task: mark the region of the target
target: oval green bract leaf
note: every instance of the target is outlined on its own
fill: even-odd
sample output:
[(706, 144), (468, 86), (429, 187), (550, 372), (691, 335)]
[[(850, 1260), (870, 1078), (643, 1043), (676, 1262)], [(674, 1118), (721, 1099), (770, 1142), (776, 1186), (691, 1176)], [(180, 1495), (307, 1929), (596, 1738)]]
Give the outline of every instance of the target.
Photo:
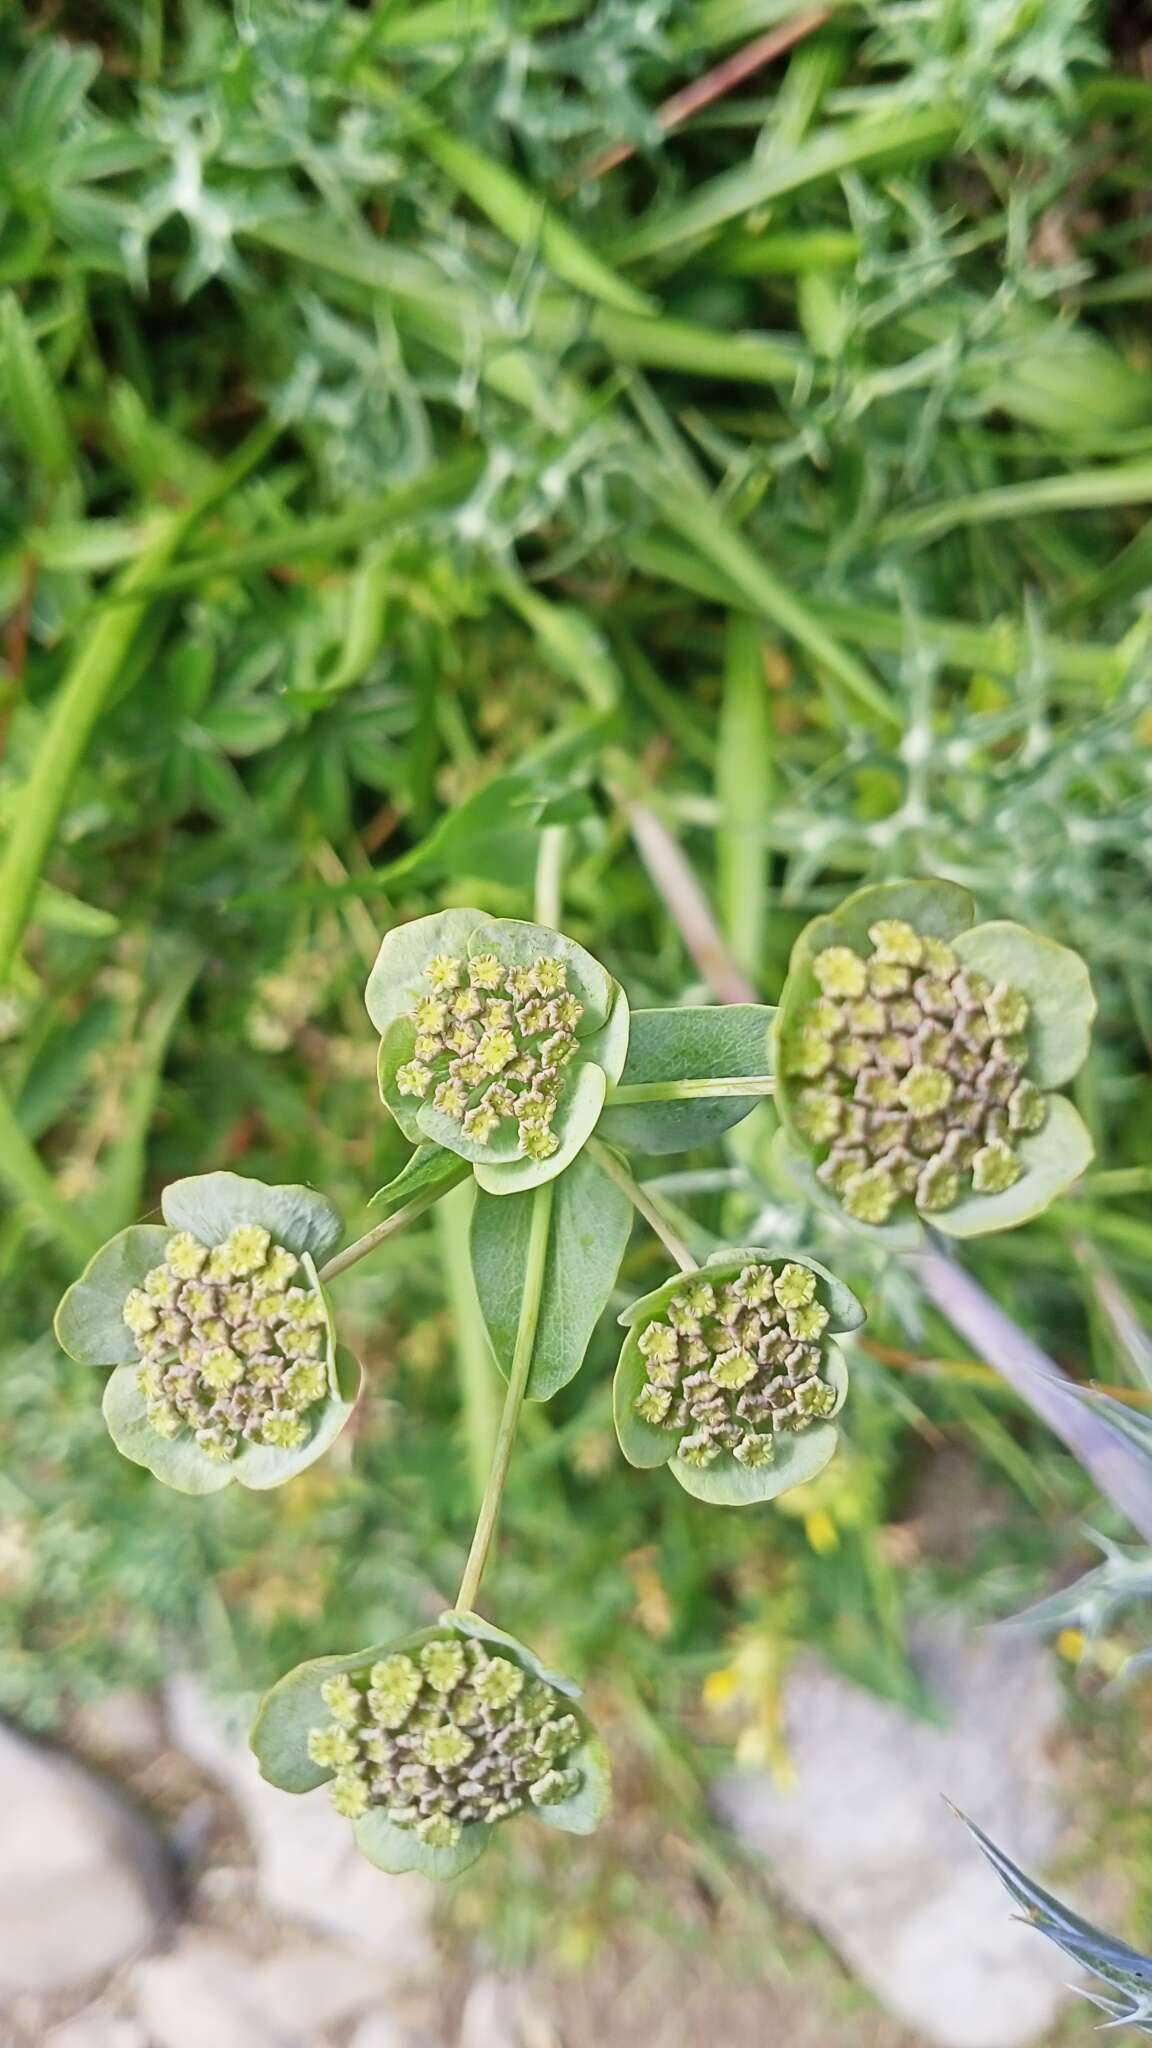
[(579, 1068), (566, 1090), (552, 1128), (560, 1140), (558, 1150), (546, 1160), (518, 1158), (506, 1162), (478, 1163), (475, 1167), (475, 1178), (480, 1188), (494, 1195), (509, 1194), (538, 1187), (562, 1174), (579, 1153), (598, 1123), (605, 1098), (607, 1083), (603, 1070), (597, 1065), (586, 1065)]
[(437, 1633), (430, 1628), (399, 1639), (376, 1644), (355, 1651), (308, 1660), (285, 1674), (264, 1696), (251, 1730), (250, 1744), (266, 1780), (287, 1792), (304, 1793), (326, 1783), (333, 1775), (330, 1769), (312, 1762), (307, 1749), (309, 1731), (325, 1722), (329, 1714), (320, 1694), (325, 1679), (342, 1672), (367, 1672), (373, 1663), (397, 1650), (419, 1648)]
[(455, 1878), (473, 1864), (489, 1845), (493, 1829), (488, 1824), (474, 1823), (463, 1828), (458, 1842), (451, 1848), (434, 1848), (421, 1843), (412, 1829), (396, 1826), (382, 1808), (374, 1808), (352, 1824), (353, 1835), (360, 1852), (376, 1867), (391, 1874), (419, 1873), (439, 1881)]
[(637, 1469), (654, 1469), (670, 1461), (670, 1435), (668, 1431), (646, 1421), (636, 1412), (634, 1404), (647, 1379), (644, 1357), (638, 1349), (638, 1339), (634, 1330), (629, 1332), (622, 1347), (613, 1382), (613, 1403), (614, 1421), (619, 1444), (626, 1461)]
[(187, 1432), (172, 1441), (161, 1436), (148, 1419), (145, 1401), (137, 1386), (138, 1366), (120, 1365), (113, 1371), (105, 1387), (102, 1408), (109, 1432), (118, 1450), (132, 1462), (143, 1467), (174, 1490), (198, 1496), (223, 1491), (235, 1478), (231, 1466), (211, 1459)]
[(475, 908), (446, 910), (396, 927), (385, 935), (365, 989), (365, 1003), (372, 1022), (382, 1037), (396, 1020), (406, 1017), (426, 990), (424, 975), (429, 961), (437, 954), (468, 955), (473, 932), (489, 923), (486, 913)]
[(100, 1367), (120, 1366), (139, 1361), (135, 1339), (123, 1321), (123, 1306), (129, 1292), (141, 1285), (148, 1272), (164, 1261), (170, 1230), (162, 1225), (134, 1225), (119, 1233), (97, 1252), (77, 1281), (66, 1291), (55, 1314), (54, 1330), (61, 1348), (78, 1363)]
[(1042, 1213), (1085, 1172), (1096, 1154), (1091, 1135), (1073, 1104), (1065, 1096), (1049, 1096), (1046, 1120), (1040, 1131), (1014, 1140), (1025, 1170), (1013, 1186), (999, 1194), (968, 1194), (948, 1209), (933, 1214), (932, 1227), (947, 1236), (966, 1238), (1014, 1227)]
[(327, 1198), (305, 1185), (274, 1186), (224, 1170), (174, 1181), (164, 1191), (161, 1205), (166, 1222), (175, 1230), (187, 1231), (208, 1247), (220, 1244), (238, 1224), (256, 1223), (269, 1230), (275, 1242), (300, 1255), (308, 1254), (321, 1263), (334, 1251), (344, 1233), (343, 1221)]
[[(759, 1004), (722, 1005), (633, 1011), (627, 1058), (618, 1080), (623, 1084), (770, 1074), (772, 1009)], [(609, 1099), (599, 1130), (604, 1139), (655, 1155), (683, 1150), (706, 1144), (746, 1117), (762, 1098), (754, 1095), (721, 1099), (614, 1106)]]
[(1029, 1048), (1028, 1077), (1045, 1091), (1065, 1085), (1078, 1072), (1088, 1054), (1097, 1005), (1087, 966), (1076, 952), (1021, 925), (1006, 920), (983, 923), (960, 935), (954, 949), (962, 960), (995, 982), (1010, 982), (1028, 997), (1032, 1012), (1027, 1034)]
[[(555, 1182), (541, 1303), (527, 1393), (529, 1399), (547, 1400), (578, 1373), (597, 1323), (607, 1303), (632, 1229), (632, 1204), (584, 1150)], [(512, 1365), (534, 1207), (532, 1191), (495, 1196), (479, 1186), (471, 1224), (472, 1267), (482, 1314), (498, 1367), (506, 1379)]]
[(796, 1486), (807, 1483), (823, 1470), (835, 1453), (839, 1433), (831, 1423), (818, 1421), (801, 1434), (779, 1438), (772, 1466), (748, 1472), (730, 1460), (703, 1469), (687, 1465), (677, 1457), (670, 1461), (671, 1474), (688, 1494), (709, 1504), (739, 1507), (765, 1503)]
[(587, 1737), (570, 1757), (570, 1767), (581, 1772), (581, 1789), (568, 1800), (535, 1808), (535, 1816), (543, 1825), (562, 1832), (584, 1835), (594, 1832), (604, 1819), (611, 1806), (611, 1768), (608, 1753), (602, 1741), (590, 1728)]

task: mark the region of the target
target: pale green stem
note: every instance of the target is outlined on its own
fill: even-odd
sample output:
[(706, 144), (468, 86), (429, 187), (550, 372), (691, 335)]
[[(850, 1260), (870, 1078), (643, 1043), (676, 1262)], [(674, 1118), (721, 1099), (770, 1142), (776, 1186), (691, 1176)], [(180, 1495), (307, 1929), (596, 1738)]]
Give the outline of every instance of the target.
[(456, 1601), (457, 1610), (471, 1611), (475, 1605), (494, 1537), (534, 1353), (549, 1240), (554, 1182), (549, 1182), (535, 1189), (518, 1324), (507, 1389), (491, 1464), (467, 1562)]
[(328, 1261), (317, 1275), (322, 1284), (329, 1282), (373, 1252), (377, 1247), (423, 1214), (446, 1194), (449, 1188), (465, 1178), (472, 1171), (467, 1162), (459, 1161), (460, 1170), (454, 1181), (443, 1181), (416, 1197)]
[(697, 1099), (719, 1099), (752, 1095), (767, 1096), (775, 1091), (775, 1077), (764, 1075), (734, 1077), (705, 1077), (646, 1083), (621, 1084), (609, 1089), (608, 1101), (613, 1106), (683, 1101)]
[(87, 1228), (58, 1192), (52, 1177), (20, 1124), (6, 1094), (0, 1090), (0, 1178), (16, 1202), (24, 1204), (46, 1224), (62, 1248), (76, 1265), (84, 1265), (98, 1247), (100, 1239)]
[(439, 1205), (435, 1218), (445, 1276), (454, 1319), (454, 1344), (473, 1500), (477, 1511), (482, 1503), (497, 1432), (496, 1381), (473, 1279), (469, 1243), (469, 1229), (474, 1197), (469, 1185), (457, 1185)]
[(562, 910), (563, 877), (567, 837), (567, 827), (561, 824), (545, 826), (540, 835), (535, 879), (534, 917), (536, 922), (554, 929), (559, 926)]
[(658, 1207), (633, 1178), (619, 1159), (602, 1141), (592, 1137), (588, 1142), (588, 1150), (602, 1170), (627, 1197), (637, 1211), (647, 1222), (681, 1270), (687, 1272), (696, 1270), (698, 1262), (688, 1247), (669, 1225)]

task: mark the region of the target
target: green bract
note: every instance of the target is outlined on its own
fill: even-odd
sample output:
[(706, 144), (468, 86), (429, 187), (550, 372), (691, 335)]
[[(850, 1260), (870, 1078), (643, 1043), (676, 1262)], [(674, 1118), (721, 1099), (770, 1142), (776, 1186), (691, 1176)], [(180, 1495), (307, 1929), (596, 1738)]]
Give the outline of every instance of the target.
[(1083, 1172), (1093, 1156), (1092, 1140), (1070, 1101), (1051, 1092), (1071, 1080), (1087, 1054), (1096, 1005), (1086, 967), (1072, 951), (1006, 920), (974, 925), (974, 903), (966, 891), (948, 882), (914, 881), (865, 888), (804, 929), (794, 948), (775, 1024), (778, 1105), (788, 1161), (800, 1160), (800, 1176), (861, 1226), (906, 1241), (918, 1215), (957, 1238), (1009, 1227), (1040, 1213)]
[(399, 926), (384, 939), (365, 992), (368, 1011), (381, 1036), (379, 1070), (382, 1099), (411, 1143), (431, 1141), (472, 1162), (478, 1184), (492, 1194), (523, 1191), (556, 1177), (578, 1153), (599, 1120), (609, 1083), (618, 1080), (628, 1048), (628, 1009), (623, 990), (589, 953), (566, 936), (534, 924), (459, 908)]
[(839, 1434), (832, 1423), (847, 1394), (847, 1372), (830, 1335), (859, 1327), (864, 1313), (852, 1292), (818, 1263), (806, 1257), (753, 1247), (719, 1252), (703, 1267), (677, 1276), (632, 1305), (619, 1320), (629, 1328), (613, 1384), (618, 1439), (628, 1461), (639, 1468), (668, 1464), (682, 1487), (700, 1499), (733, 1506), (764, 1501), (814, 1477), (832, 1457)]
[(285, 1791), (302, 1794), (328, 1781), (336, 1809), (349, 1818), (359, 1847), (369, 1860), (391, 1873), (415, 1870), (439, 1878), (453, 1877), (477, 1860), (500, 1822), (528, 1812), (555, 1829), (580, 1834), (592, 1832), (608, 1808), (609, 1772), (606, 1753), (578, 1706), (580, 1689), (550, 1671), (521, 1643), (472, 1613), (450, 1609), (435, 1626), (393, 1642), (300, 1664), (273, 1687), (262, 1704), (250, 1738), (264, 1778)]
[(178, 1490), (198, 1495), (218, 1491), (233, 1481), (260, 1491), (285, 1482), (327, 1450), (348, 1419), (359, 1393), (360, 1368), (346, 1352), (337, 1353), (330, 1311), (317, 1277), (316, 1260), (326, 1258), (342, 1236), (341, 1220), (325, 1198), (304, 1187), (276, 1187), (221, 1171), (172, 1183), (161, 1198), (165, 1224), (131, 1226), (105, 1245), (61, 1301), (54, 1328), (63, 1349), (80, 1363), (112, 1368), (102, 1407), (112, 1438), (123, 1454)]

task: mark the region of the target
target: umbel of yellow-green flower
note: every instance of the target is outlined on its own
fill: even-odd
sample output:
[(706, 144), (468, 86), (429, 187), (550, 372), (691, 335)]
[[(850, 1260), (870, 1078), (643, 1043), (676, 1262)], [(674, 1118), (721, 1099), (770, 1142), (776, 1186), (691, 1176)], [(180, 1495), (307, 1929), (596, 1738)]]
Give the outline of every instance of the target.
[(638, 1348), (645, 1362), (645, 1383), (633, 1400), (641, 1420), (674, 1433), (677, 1456), (691, 1467), (706, 1468), (727, 1450), (739, 1465), (755, 1470), (773, 1459), (777, 1434), (802, 1430), (833, 1413), (836, 1391), (821, 1377), (822, 1341), (831, 1317), (817, 1299), (817, 1276), (810, 1268), (789, 1262), (775, 1272), (764, 1263), (749, 1263), (729, 1282), (689, 1276), (638, 1336)]
[(795, 948), (776, 1023), (778, 1100), (783, 1121), (815, 1158), (816, 1177), (855, 1221), (883, 1227), (903, 1204), (961, 1236), (1025, 1219), (1083, 1170), (1092, 1148), (1071, 1104), (1048, 1092), (1071, 1077), (1085, 1055), (1095, 1005), (1084, 964), (1066, 949), (1006, 921), (974, 926), (971, 898), (949, 883), (885, 884), (856, 893), (836, 912), (808, 927)]
[(466, 957), (445, 953), (433, 955), (425, 970), (426, 990), (408, 1014), (415, 1029), (413, 1057), (396, 1071), (396, 1085), (401, 1095), (431, 1100), (435, 1109), (460, 1125), (463, 1136), (486, 1145), (504, 1122), (515, 1124), (521, 1154), (533, 1160), (547, 1160), (559, 1147), (552, 1125), (565, 1083), (565, 1070), (577, 1047), (576, 1028), (584, 1014), (584, 1005), (568, 987), (568, 964), (554, 953), (542, 952), (528, 964), (506, 966), (493, 950)]
[(342, 1236), (341, 1220), (325, 1198), (305, 1187), (275, 1187), (231, 1173), (213, 1173), (171, 1183), (162, 1196), (163, 1224), (132, 1225), (105, 1245), (60, 1303), (55, 1328), (62, 1347), (81, 1363), (113, 1368), (104, 1393), (103, 1414), (121, 1452), (179, 1490), (206, 1494), (230, 1483), (265, 1489), (294, 1475), (327, 1448), (349, 1417), (359, 1386), (359, 1368), (337, 1347), (315, 1260), (326, 1257)]
[(172, 1234), (164, 1257), (125, 1298), (122, 1314), (142, 1359), (137, 1378), (149, 1422), (162, 1436), (175, 1437), (186, 1426), (208, 1456), (225, 1461), (235, 1456), (242, 1440), (295, 1450), (309, 1439), (307, 1415), (328, 1394), (327, 1315), (320, 1292), (304, 1273), (296, 1253), (273, 1242), (269, 1231), (259, 1224), (238, 1224), (221, 1243), (209, 1249), (187, 1231)]
[(838, 1194), (848, 1213), (868, 1223), (884, 1223), (901, 1197), (909, 1195), (923, 1212), (951, 1208), (967, 1185), (978, 1193), (1003, 1193), (1024, 1171), (1014, 1141), (1041, 1128), (1047, 1111), (1044, 1097), (1027, 1074), (1030, 1002), (1019, 988), (967, 968), (945, 940), (920, 936), (905, 919), (879, 919), (869, 927), (867, 956), (845, 945), (822, 948), (810, 963), (822, 993), (807, 1005), (785, 1057), (786, 1073), (805, 1082), (796, 1099), (796, 1120), (803, 1134), (829, 1148), (818, 1177)]
[(627, 1329), (614, 1381), (614, 1415), (621, 1448), (631, 1464), (643, 1468), (666, 1464), (680, 1485), (698, 1498), (724, 1505), (747, 1505), (768, 1500), (812, 1478), (834, 1454), (838, 1435), (834, 1422), (848, 1391), (846, 1365), (833, 1337), (862, 1323), (863, 1310), (849, 1288), (810, 1257), (752, 1247), (718, 1252), (704, 1267), (677, 1276), (626, 1309), (620, 1319)]
[(412, 921), (387, 933), (368, 981), (365, 1003), (380, 1034), (380, 1087), (384, 1103), (412, 1143), (437, 1143), (473, 1164), (479, 1184), (490, 1193), (520, 1192), (559, 1174), (584, 1144), (600, 1116), (610, 1083), (618, 1080), (628, 1049), (628, 1008), (622, 989), (591, 954), (563, 934), (525, 921), (490, 918), (478, 910), (454, 909)]
[(285, 1791), (303, 1794), (326, 1782), (336, 1810), (350, 1821), (357, 1844), (368, 1858), (387, 1871), (419, 1870), (436, 1877), (455, 1876), (484, 1851), (494, 1826), (528, 1815), (549, 1828), (577, 1834), (594, 1830), (607, 1807), (609, 1788), (608, 1758), (581, 1710), (579, 1688), (543, 1666), (527, 1647), (475, 1614), (454, 1609), (419, 1634), (347, 1655), (313, 1660), (288, 1673), (265, 1697), (251, 1735), (264, 1777)]
[(584, 1737), (568, 1701), (552, 1687), (478, 1641), (445, 1632), (412, 1651), (397, 1650), (372, 1665), (361, 1681), (344, 1672), (325, 1680), (320, 1693), (330, 1719), (309, 1731), (308, 1752), (313, 1762), (335, 1773), (329, 1790), (338, 1812), (355, 1821), (379, 1806), (395, 1826), (413, 1831), (420, 1842), (432, 1848), (454, 1848), (468, 1825), (497, 1822), (572, 1799), (581, 1789), (581, 1775), (571, 1762)]

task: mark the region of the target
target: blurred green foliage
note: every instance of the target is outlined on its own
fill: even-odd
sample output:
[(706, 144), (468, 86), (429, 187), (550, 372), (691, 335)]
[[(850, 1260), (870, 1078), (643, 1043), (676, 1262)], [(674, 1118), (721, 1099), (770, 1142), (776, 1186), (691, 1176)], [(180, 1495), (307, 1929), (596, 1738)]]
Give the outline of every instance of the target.
[[(531, 915), (541, 828), (564, 828), (563, 921), (644, 1004), (702, 997), (701, 982), (632, 834), (639, 802), (684, 843), (742, 963), (772, 1002), (796, 930), (860, 879), (929, 871), (1082, 950), (1098, 979), (1103, 1021), (1076, 1098), (1099, 1143), (1100, 1170), (1046, 1219), (970, 1254), (988, 1288), (1078, 1376), (1131, 1386), (1140, 1376), (1101, 1287), (1120, 1286), (1137, 1325), (1151, 1314), (1152, 666), (1145, 594), (1152, 585), (1152, 362), (1141, 316), (1146, 228), (1137, 176), (1152, 92), (1089, 0), (850, 4), (669, 135), (658, 105), (789, 12), (778, 0), (440, 0), (359, 10), (299, 0), (120, 0), (77, 6), (0, 23), (0, 613), (0, 926), (14, 959), (0, 986), (0, 1433), (0, 1706), (50, 1726), (75, 1698), (188, 1661), (248, 1689), (326, 1647), (403, 1632), (451, 1591), (471, 1505), (452, 1322), (453, 1229), (434, 1216), (389, 1245), (341, 1297), (372, 1382), (355, 1440), (281, 1494), (184, 1502), (109, 1454), (94, 1385), (43, 1334), (82, 1243), (150, 1209), (165, 1178), (221, 1165), (324, 1187), (355, 1226), (406, 1150), (379, 1110), (362, 985), (383, 928), (453, 901)], [(781, 1658), (811, 1641), (869, 1682), (915, 1700), (902, 1642), (907, 1609), (941, 1591), (1002, 1614), (1087, 1556), (1076, 1517), (1108, 1519), (1075, 1466), (925, 1311), (909, 1274), (853, 1247), (846, 1275), (872, 1303), (839, 1460), (803, 1497), (747, 1517), (716, 1513), (620, 1465), (610, 1431), (610, 1325), (574, 1386), (526, 1421), (492, 1593), (500, 1618), (605, 1695), (671, 1800), (713, 1741), (770, 1757)], [(848, 1247), (772, 1179), (767, 1106), (722, 1145), (659, 1175), (695, 1239)], [(658, 1246), (636, 1233), (622, 1300), (663, 1277)], [(966, 1514), (956, 1452), (995, 1512)], [(593, 159), (615, 144), (634, 154), (601, 174)]]

